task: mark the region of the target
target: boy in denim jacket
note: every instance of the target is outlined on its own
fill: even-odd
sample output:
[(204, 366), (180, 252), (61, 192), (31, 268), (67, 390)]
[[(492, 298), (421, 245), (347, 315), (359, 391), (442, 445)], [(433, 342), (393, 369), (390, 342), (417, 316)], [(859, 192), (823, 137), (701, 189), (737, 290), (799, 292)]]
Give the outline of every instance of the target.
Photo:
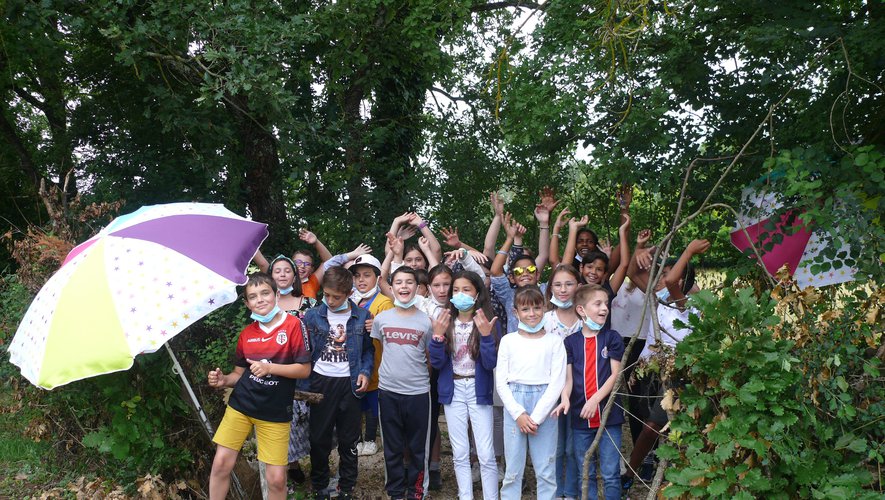
[(374, 346), (365, 326), (370, 314), (348, 299), (353, 285), (352, 273), (341, 266), (334, 266), (326, 270), (323, 282), (323, 303), (307, 312), (303, 321), (309, 334), (312, 347), (313, 372), (310, 377), (310, 390), (324, 395), (320, 403), (312, 405), (310, 417), (311, 479), (316, 498), (329, 498), (323, 491), (329, 483), (329, 457), (332, 446), (332, 432), (336, 427), (340, 461), (339, 468), (338, 499), (351, 499), (357, 478), (357, 443), (360, 437), (361, 407), (360, 400), (367, 389), (374, 362)]

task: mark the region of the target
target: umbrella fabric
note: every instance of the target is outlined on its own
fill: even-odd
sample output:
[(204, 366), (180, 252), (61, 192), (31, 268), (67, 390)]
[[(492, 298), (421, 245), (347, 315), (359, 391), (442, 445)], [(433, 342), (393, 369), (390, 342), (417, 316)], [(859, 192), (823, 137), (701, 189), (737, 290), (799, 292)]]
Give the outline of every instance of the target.
[(116, 219), (96, 236), (74, 248), (60, 268), (39, 292), (26, 313), (10, 346), (11, 362), (20, 367), (23, 375), (35, 385), (49, 389), (83, 378), (130, 368), (137, 354), (155, 351), (176, 334), (210, 312), (237, 299), (235, 286), (246, 282), (245, 270), (267, 233), (266, 225), (243, 219), (220, 205), (191, 203), (178, 203), (145, 207)]
[[(853, 280), (856, 269), (844, 266), (839, 269), (832, 268), (828, 271), (815, 273), (811, 272), (811, 266), (824, 246), (824, 239), (820, 232), (808, 227), (801, 219), (801, 215), (789, 210), (780, 216), (779, 220), (772, 221), (772, 216), (784, 207), (779, 195), (767, 190), (763, 184), (764, 179), (744, 189), (742, 193), (741, 210), (735, 227), (731, 235), (731, 241), (738, 250), (744, 251), (749, 248), (751, 242), (761, 251), (762, 261), (769, 273), (774, 275), (785, 263), (799, 287), (815, 286), (819, 287)], [(774, 234), (780, 234), (781, 241), (767, 251), (762, 251), (762, 245), (772, 241)], [(773, 222), (775, 229), (770, 231), (763, 229)], [(764, 241), (758, 241), (765, 232), (769, 234)], [(839, 250), (848, 253), (849, 247), (845, 245)], [(787, 226), (795, 226), (788, 231)], [(833, 262), (825, 259), (824, 262)]]

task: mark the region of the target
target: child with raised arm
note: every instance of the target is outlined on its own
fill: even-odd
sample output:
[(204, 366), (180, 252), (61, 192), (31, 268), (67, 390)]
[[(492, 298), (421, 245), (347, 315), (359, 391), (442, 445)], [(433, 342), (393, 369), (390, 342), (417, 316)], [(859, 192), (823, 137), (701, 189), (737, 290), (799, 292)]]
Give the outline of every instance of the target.
[(332, 447), (333, 431), (337, 433), (339, 464), (338, 498), (343, 500), (352, 498), (357, 478), (357, 444), (360, 434), (361, 407), (360, 402), (368, 386), (374, 363), (374, 347), (366, 331), (366, 323), (369, 319), (369, 312), (348, 300), (353, 286), (353, 274), (340, 266), (332, 266), (326, 271), (323, 282), (323, 303), (307, 312), (304, 320), (313, 348), (312, 356), (314, 367), (310, 379), (310, 391), (324, 395), (323, 400), (313, 405), (310, 412), (311, 478), (316, 498), (329, 498), (322, 491), (329, 485), (329, 458)]
[[(695, 273), (690, 261), (694, 256), (702, 254), (710, 248), (709, 241), (696, 239), (689, 244), (677, 261), (670, 260), (665, 263), (661, 272), (661, 278), (653, 289), (657, 299), (657, 317), (660, 328), (660, 346), (656, 346), (657, 342), (653, 331), (648, 332), (646, 344), (640, 356), (647, 359), (657, 352), (672, 351), (681, 340), (692, 332), (687, 326), (677, 327), (678, 322), (688, 326), (690, 314), (697, 312), (686, 306), (687, 298), (695, 283)], [(639, 468), (657, 440), (658, 433), (667, 423), (669, 419), (660, 402), (664, 393), (664, 387), (660, 386), (656, 394), (648, 394), (656, 398), (644, 427), (634, 445), (625, 475), (621, 479), (622, 487), (628, 490), (635, 478), (635, 471)], [(631, 279), (649, 293), (648, 272), (634, 261), (648, 257), (654, 247), (637, 254), (637, 258), (630, 263)]]
[(493, 443), (493, 371), (497, 362), (497, 341), (501, 336), (491, 306), (488, 292), (480, 276), (470, 271), (459, 271), (454, 277), (450, 307), (433, 323), (434, 335), (430, 347), (431, 365), (440, 372), (438, 388), (439, 400), (444, 406), (460, 500), (473, 499), (473, 486), (471, 478), (470, 447), (468, 436), (468, 425), (472, 426), (481, 473), (483, 496), (486, 500), (497, 499), (498, 476)]
[(210, 476), (210, 499), (220, 500), (226, 497), (230, 484), (230, 476), (242, 444), (255, 426), (257, 436), (258, 459), (266, 464), (269, 499), (284, 499), (286, 495), (286, 477), (289, 428), (293, 416), (292, 395), (295, 389), (295, 379), (308, 377), (310, 370), (310, 353), (304, 339), (301, 321), (296, 317), (285, 313), (279, 308), (276, 282), (264, 272), (250, 275), (244, 289), (244, 300), (255, 321), (241, 331), (236, 348), (235, 369), (227, 375), (218, 368), (208, 373), (208, 384), (214, 388), (233, 387), (223, 419), (213, 439), (217, 446)]
[(547, 334), (544, 329), (545, 300), (538, 287), (532, 285), (517, 289), (513, 301), (518, 322), (517, 330), (504, 336), (500, 343), (495, 374), (496, 388), (504, 404), (505, 411), (504, 432), (504, 444), (506, 467), (501, 493), (502, 500), (515, 500), (521, 498), (522, 484), (526, 453), (530, 454), (537, 481), (536, 498), (553, 499), (556, 487), (554, 463), (557, 441), (557, 418), (547, 418), (558, 401), (565, 382), (566, 358), (562, 340), (557, 336)]
[[(386, 473), (385, 490), (391, 499), (407, 498), (422, 499), (428, 486), (428, 478), (426, 474), (429, 443), (430, 397), (430, 379), (428, 367), (427, 348), (432, 332), (431, 319), (416, 307), (417, 283), (414, 270), (403, 265), (392, 274), (392, 287), (395, 308), (381, 312), (373, 321), (371, 337), (382, 342), (383, 353), (379, 376), (379, 404)], [(403, 459), (405, 449), (411, 454), (411, 466), (406, 468)]]
[[(599, 467), (604, 484), (604, 499), (609, 500), (620, 500), (620, 459), (621, 427), (624, 422), (624, 415), (620, 405), (615, 403), (603, 427), (600, 419), (620, 370), (624, 347), (620, 335), (604, 326), (609, 313), (609, 296), (607, 291), (599, 285), (583, 285), (575, 295), (575, 308), (582, 321), (581, 334), (568, 336), (564, 342), (568, 366), (566, 383), (562, 393), (562, 402), (555, 412), (567, 414), (573, 432), (574, 450), (579, 471), (583, 471), (585, 455), (598, 432), (605, 432), (598, 445)], [(596, 460), (594, 456), (589, 467), (590, 486), (587, 497), (595, 500), (598, 494), (596, 484)]]

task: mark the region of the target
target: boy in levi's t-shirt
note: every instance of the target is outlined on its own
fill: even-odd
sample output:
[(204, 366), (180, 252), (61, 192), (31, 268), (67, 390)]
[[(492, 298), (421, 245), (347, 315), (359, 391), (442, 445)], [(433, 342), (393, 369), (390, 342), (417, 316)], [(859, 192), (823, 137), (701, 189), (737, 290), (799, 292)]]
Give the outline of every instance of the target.
[[(386, 492), (391, 499), (405, 498), (422, 499), (430, 481), (426, 474), (429, 451), (430, 391), (430, 381), (427, 351), (432, 331), (432, 325), (430, 317), (416, 307), (418, 285), (414, 270), (403, 265), (393, 273), (391, 286), (395, 308), (380, 312), (373, 322), (371, 336), (382, 343), (383, 353), (379, 374), (379, 395), (380, 417), (386, 472)], [(403, 450), (409, 450), (412, 458), (410, 466), (406, 468), (403, 461)]]
[(250, 275), (244, 289), (244, 299), (255, 321), (241, 331), (236, 348), (235, 369), (227, 375), (218, 368), (208, 373), (208, 384), (215, 388), (233, 387), (225, 414), (213, 439), (217, 446), (210, 476), (210, 499), (222, 499), (226, 497), (230, 483), (230, 475), (242, 444), (254, 426), (258, 441), (258, 457), (266, 466), (270, 499), (284, 499), (286, 494), (286, 471), (288, 464), (288, 445), (289, 429), (292, 418), (292, 395), (295, 389), (295, 379), (309, 376), (311, 358), (301, 322), (298, 318), (281, 311), (277, 303), (278, 295), (275, 282), (265, 272)]

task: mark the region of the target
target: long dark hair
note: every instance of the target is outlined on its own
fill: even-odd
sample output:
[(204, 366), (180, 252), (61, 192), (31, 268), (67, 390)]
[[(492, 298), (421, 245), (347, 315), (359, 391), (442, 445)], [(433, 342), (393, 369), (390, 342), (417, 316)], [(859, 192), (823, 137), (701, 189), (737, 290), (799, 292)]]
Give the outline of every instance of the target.
[[(468, 280), (477, 291), (477, 294), (473, 311), (482, 310), (484, 314), (489, 322), (495, 316), (494, 309), (491, 302), (490, 294), (484, 283), (484, 279), (474, 272), (465, 270), (461, 270), (454, 274), (452, 280), (452, 286), (449, 292), (449, 297), (451, 298), (455, 281), (462, 278)], [(468, 347), (471, 358), (475, 360), (479, 359), (480, 353), (480, 339), (481, 335), (474, 320), (473, 327), (468, 342)], [(449, 308), (452, 318), (447, 333), (447, 348), (451, 354), (454, 350), (454, 330), (455, 322), (460, 312), (450, 301)], [(497, 347), (499, 340), (499, 335), (493, 331), (492, 333)]]

